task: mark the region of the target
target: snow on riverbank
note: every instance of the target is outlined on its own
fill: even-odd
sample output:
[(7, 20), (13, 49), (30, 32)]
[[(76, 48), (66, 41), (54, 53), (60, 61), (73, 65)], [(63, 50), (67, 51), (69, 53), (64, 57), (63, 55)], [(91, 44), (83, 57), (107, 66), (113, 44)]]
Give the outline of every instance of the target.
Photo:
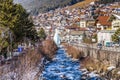
[(79, 70), (80, 66), (79, 65), (79, 61), (74, 61), (69, 57), (67, 57), (66, 53), (65, 55), (65, 50), (63, 49), (59, 49), (57, 52), (57, 54), (55, 58), (54, 57), (53, 61), (45, 65), (45, 67), (44, 71), (43, 71), (41, 76), (43, 76), (41, 77), (47, 80), (62, 80), (66, 79), (73, 80), (80, 80), (81, 78), (81, 71)]

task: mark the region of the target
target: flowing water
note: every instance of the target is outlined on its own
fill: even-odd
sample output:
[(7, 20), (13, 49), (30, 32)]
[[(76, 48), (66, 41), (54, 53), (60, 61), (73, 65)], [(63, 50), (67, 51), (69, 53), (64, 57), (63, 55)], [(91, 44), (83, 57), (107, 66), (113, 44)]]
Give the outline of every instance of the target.
[[(41, 75), (42, 79), (39, 80), (82, 80), (81, 77), (82, 74), (80, 70), (80, 62), (78, 61), (73, 61), (70, 57), (66, 57), (68, 56), (66, 55), (64, 49), (59, 49), (57, 52), (57, 54), (53, 61), (48, 63), (48, 64), (45, 65), (44, 70)], [(96, 80), (94, 79), (88, 79), (91, 80)]]

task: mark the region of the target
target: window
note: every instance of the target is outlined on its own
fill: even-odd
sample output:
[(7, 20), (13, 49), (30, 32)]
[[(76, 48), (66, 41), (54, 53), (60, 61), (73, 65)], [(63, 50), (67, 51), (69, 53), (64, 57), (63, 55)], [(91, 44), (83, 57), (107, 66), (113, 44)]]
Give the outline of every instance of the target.
[(120, 26), (114, 26), (114, 28), (118, 28)]

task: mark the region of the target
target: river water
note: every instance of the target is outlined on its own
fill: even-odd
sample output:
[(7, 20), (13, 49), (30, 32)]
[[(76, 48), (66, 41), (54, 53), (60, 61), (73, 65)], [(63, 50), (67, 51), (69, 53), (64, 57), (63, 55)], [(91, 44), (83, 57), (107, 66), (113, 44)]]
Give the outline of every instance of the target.
[[(39, 80), (84, 80), (82, 79), (81, 78), (82, 72), (80, 70), (80, 62), (78, 61), (74, 61), (69, 57), (67, 57), (66, 53), (65, 55), (65, 50), (64, 49), (60, 49), (57, 51), (57, 55), (56, 56), (53, 60), (53, 61), (46, 64), (42, 73), (41, 76), (42, 79)], [(96, 80), (94, 79), (88, 79), (91, 80)], [(85, 80), (87, 80), (86, 78)]]

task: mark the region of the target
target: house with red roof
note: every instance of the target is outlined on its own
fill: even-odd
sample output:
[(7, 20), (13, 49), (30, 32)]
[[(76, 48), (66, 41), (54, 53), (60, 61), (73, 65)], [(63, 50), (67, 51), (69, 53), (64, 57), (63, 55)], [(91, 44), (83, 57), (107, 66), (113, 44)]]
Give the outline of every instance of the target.
[(110, 30), (111, 28), (111, 22), (109, 20), (110, 16), (99, 16), (97, 19), (97, 23), (96, 24), (97, 30)]

